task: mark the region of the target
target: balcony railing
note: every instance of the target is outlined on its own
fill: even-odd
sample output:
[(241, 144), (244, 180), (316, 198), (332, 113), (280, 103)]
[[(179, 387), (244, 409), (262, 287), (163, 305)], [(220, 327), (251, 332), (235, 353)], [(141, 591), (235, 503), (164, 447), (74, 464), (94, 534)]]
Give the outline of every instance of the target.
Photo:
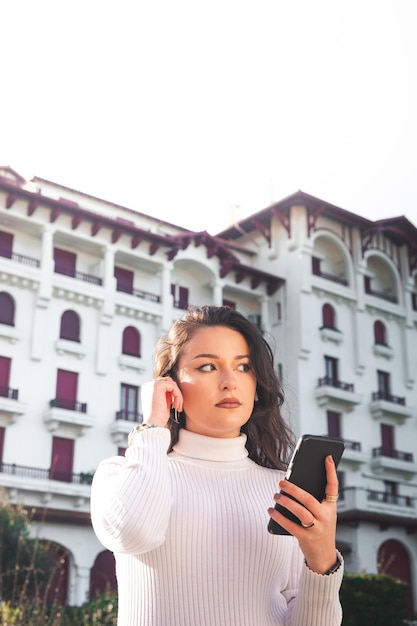
[(379, 502), (404, 507), (412, 507), (412, 499), (410, 496), (406, 496), (384, 492), (371, 490), (367, 490), (367, 497), (368, 501)]
[(404, 452), (392, 449), (387, 448), (381, 447), (373, 448), (372, 453), (373, 457), (378, 457), (382, 456), (408, 462), (413, 463), (413, 453)]
[(329, 386), (337, 388), (345, 391), (354, 392), (354, 383), (346, 383), (336, 379), (330, 376), (326, 376), (318, 379), (318, 387)]
[(405, 398), (403, 397), (398, 397), (391, 394), (385, 391), (381, 390), (372, 393), (372, 399), (373, 401), (382, 400), (403, 406), (405, 406)]
[(343, 439), (343, 440), (345, 444), (345, 448), (348, 450), (361, 451), (361, 442), (357, 441), (347, 440), (348, 439)]
[(81, 413), (87, 413), (87, 403), (81, 403), (76, 400), (60, 398), (56, 398), (51, 400), (50, 400), (49, 404), (51, 408), (52, 407), (74, 411)]
[(333, 282), (347, 286), (348, 285), (348, 281), (346, 278), (336, 275), (329, 273), (323, 272), (319, 269), (313, 267), (313, 274), (320, 277)]
[(0, 397), (3, 397), (8, 398), (14, 400), (18, 400), (18, 395), (19, 393), (18, 389), (13, 389), (9, 387), (1, 386), (0, 387)]
[(55, 264), (55, 273), (71, 277), (82, 281), (101, 286), (102, 284), (102, 278), (88, 274), (82, 272), (69, 270), (68, 268), (61, 267)]
[(153, 302), (159, 303), (161, 299), (159, 295), (149, 292), (132, 288), (125, 287), (117, 284), (117, 291), (129, 294), (142, 299)]
[(29, 266), (36, 267), (40, 268), (40, 261), (36, 259), (23, 255), (12, 252), (10, 250), (2, 249), (0, 248), (0, 257), (8, 258), (16, 262)]
[(143, 415), (140, 413), (136, 411), (129, 411), (125, 409), (122, 409), (116, 412), (116, 420), (130, 421), (133, 422), (142, 423), (143, 419)]
[(74, 484), (91, 484), (93, 477), (93, 472), (84, 472), (78, 473), (66, 472), (58, 470), (37, 468), (28, 466), (22, 466), (14, 464), (0, 463), (0, 472), (6, 474), (26, 478), (32, 478), (42, 480), (56, 480), (62, 482), (66, 482)]
[(372, 289), (365, 281), (365, 293), (376, 297), (393, 303), (397, 303), (398, 299), (396, 295), (392, 293)]

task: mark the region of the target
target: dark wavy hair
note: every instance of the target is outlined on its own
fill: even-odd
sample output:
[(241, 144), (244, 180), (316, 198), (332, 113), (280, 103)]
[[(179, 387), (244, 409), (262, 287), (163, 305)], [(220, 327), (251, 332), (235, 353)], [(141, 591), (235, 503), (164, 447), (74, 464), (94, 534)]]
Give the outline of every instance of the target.
[[(173, 324), (169, 332), (158, 340), (154, 353), (154, 377), (169, 375), (177, 382), (177, 371), (179, 359), (185, 346), (199, 328), (210, 326), (224, 326), (239, 332), (245, 339), (249, 347), (252, 369), (256, 378), (257, 400), (249, 420), (240, 430), (248, 436), (246, 446), (251, 459), (261, 466), (282, 470), (286, 469), (294, 441), (293, 433), (283, 418), (280, 409), (284, 400), (283, 390), (274, 368), (274, 360), (271, 348), (257, 327), (244, 316), (232, 308), (224, 306), (204, 306), (200, 307), (191, 307)], [(168, 425), (171, 432), (171, 442), (169, 452), (178, 440), (180, 428), (185, 427), (185, 414), (180, 412), (178, 423), (174, 420), (175, 414), (172, 409)]]

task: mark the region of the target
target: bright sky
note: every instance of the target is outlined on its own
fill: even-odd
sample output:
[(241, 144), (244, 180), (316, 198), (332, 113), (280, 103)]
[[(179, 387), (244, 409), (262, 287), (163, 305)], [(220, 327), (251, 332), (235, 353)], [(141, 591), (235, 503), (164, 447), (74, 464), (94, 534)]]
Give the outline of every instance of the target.
[(404, 215), (417, 225), (417, 0), (59, 0), (2, 0), (1, 11), (0, 165), (9, 165), (28, 178), (36, 175), (195, 230), (214, 232), (300, 189), (345, 209), (373, 219)]

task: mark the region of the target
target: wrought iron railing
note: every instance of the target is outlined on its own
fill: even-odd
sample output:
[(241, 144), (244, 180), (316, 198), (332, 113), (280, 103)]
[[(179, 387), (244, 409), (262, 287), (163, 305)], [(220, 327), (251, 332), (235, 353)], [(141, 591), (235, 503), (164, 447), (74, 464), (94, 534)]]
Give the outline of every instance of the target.
[(25, 478), (32, 478), (42, 480), (56, 480), (60, 482), (67, 482), (75, 484), (91, 484), (93, 478), (94, 472), (84, 472), (78, 473), (66, 472), (50, 468), (51, 469), (46, 469), (34, 467), (17, 465), (17, 464), (0, 463), (0, 472), (5, 474), (17, 476)]
[(81, 272), (69, 270), (68, 268), (62, 267), (56, 264), (55, 267), (55, 273), (56, 273), (87, 282), (93, 284), (101, 286), (102, 284), (102, 279), (99, 277)]
[(390, 449), (382, 446), (380, 447), (373, 448), (372, 453), (373, 457), (378, 457), (382, 456), (400, 460), (412, 463), (413, 461), (413, 453), (399, 451), (394, 449)]
[(15, 400), (18, 400), (18, 396), (19, 392), (18, 389), (13, 389), (9, 387), (4, 386), (0, 386), (0, 397), (3, 397)]
[(330, 376), (326, 376), (318, 379), (318, 387), (329, 386), (337, 388), (345, 391), (354, 392), (354, 383), (346, 383), (334, 378)]
[(0, 256), (4, 258), (8, 258), (16, 262), (29, 266), (36, 267), (40, 267), (40, 261), (36, 259), (10, 251), (10, 250), (0, 248)]
[(116, 420), (130, 421), (140, 423), (143, 421), (143, 415), (140, 413), (136, 411), (131, 411), (124, 409), (122, 409), (116, 412)]
[(149, 292), (142, 290), (131, 288), (120, 286), (122, 285), (117, 285), (117, 291), (129, 294), (142, 299), (153, 302), (159, 303), (161, 299), (160, 295)]
[(395, 505), (405, 507), (411, 507), (413, 506), (411, 497), (402, 495), (394, 494), (387, 492), (368, 490), (367, 493), (367, 497), (368, 501), (378, 502)]
[(79, 402), (76, 400), (61, 398), (55, 398), (50, 401), (49, 406), (64, 409), (74, 411), (82, 413), (87, 413), (87, 404)]
[(382, 390), (378, 390), (377, 392), (373, 392), (372, 395), (372, 399), (373, 401), (382, 400), (396, 404), (400, 405), (405, 406), (405, 397), (401, 397), (395, 396), (387, 392)]

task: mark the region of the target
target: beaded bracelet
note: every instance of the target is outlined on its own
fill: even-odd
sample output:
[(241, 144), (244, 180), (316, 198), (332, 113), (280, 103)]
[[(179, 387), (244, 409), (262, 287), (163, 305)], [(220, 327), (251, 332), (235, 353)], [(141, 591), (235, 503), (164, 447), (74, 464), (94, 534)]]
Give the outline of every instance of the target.
[(131, 430), (128, 436), (128, 446), (130, 447), (133, 443), (133, 439), (136, 434), (145, 430), (147, 430), (151, 428), (157, 428), (159, 427), (155, 424), (150, 424), (142, 423), (135, 427)]

